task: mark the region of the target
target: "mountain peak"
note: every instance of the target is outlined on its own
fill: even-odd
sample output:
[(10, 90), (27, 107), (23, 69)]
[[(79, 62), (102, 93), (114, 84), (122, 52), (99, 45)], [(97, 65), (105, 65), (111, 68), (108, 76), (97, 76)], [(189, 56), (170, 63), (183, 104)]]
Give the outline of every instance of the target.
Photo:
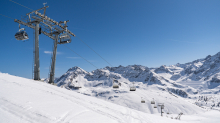
[(83, 70), (83, 69), (77, 66), (75, 66), (71, 68), (67, 71), (70, 72), (80, 72), (87, 73), (87, 71)]

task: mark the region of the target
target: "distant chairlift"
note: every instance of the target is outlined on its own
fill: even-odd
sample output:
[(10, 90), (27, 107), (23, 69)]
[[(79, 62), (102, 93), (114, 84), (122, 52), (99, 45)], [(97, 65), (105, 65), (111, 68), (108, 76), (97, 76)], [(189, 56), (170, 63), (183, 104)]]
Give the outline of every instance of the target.
[(77, 89), (81, 88), (81, 86), (80, 86), (78, 82), (77, 84), (77, 80), (74, 85), (74, 88)]
[(155, 104), (154, 97), (153, 100), (152, 99), (151, 104)]
[(29, 39), (28, 36), (28, 35), (25, 30), (26, 29), (22, 28), (20, 30), (20, 24), (19, 26), (19, 30), (15, 35), (16, 40), (23, 40), (21, 41)]
[(70, 80), (69, 85), (68, 83), (68, 87), (74, 89), (78, 89), (82, 87), (80, 86), (79, 83), (78, 84), (76, 80), (74, 84), (73, 83), (73, 76)]
[(119, 88), (119, 86), (116, 82), (116, 81), (119, 82), (117, 80), (113, 79), (113, 88)]
[(130, 87), (130, 91), (136, 91), (136, 86), (135, 88), (134, 83), (133, 81), (133, 85), (134, 86)]
[(157, 108), (156, 104), (155, 103), (154, 108)]
[(145, 103), (145, 99), (144, 101), (143, 97), (141, 97), (141, 103)]
[(64, 33), (60, 35), (60, 40), (59, 44), (61, 44), (70, 43), (71, 41), (71, 37), (68, 33)]

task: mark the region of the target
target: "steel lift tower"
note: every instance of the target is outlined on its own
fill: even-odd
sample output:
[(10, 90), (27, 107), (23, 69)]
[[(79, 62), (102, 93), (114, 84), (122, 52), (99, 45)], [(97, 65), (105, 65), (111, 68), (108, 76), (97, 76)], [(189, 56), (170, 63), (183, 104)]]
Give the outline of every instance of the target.
[(161, 115), (162, 117), (164, 112), (162, 111), (164, 108), (164, 103), (158, 103), (158, 106), (162, 107), (161, 108)]
[(37, 21), (35, 23), (35, 46), (34, 55), (35, 53), (34, 57), (35, 55), (34, 62), (34, 80), (40, 80), (40, 72), (39, 57), (39, 23), (41, 22)]
[[(41, 33), (49, 37), (54, 40), (54, 46), (52, 58), (51, 66), (50, 70), (49, 83), (54, 83), (55, 68), (56, 58), (57, 48), (57, 44), (63, 44), (70, 43), (71, 41), (71, 36), (76, 36), (71, 31), (67, 29), (67, 22), (69, 22), (69, 20), (67, 21), (62, 21), (58, 22), (52, 19), (45, 15), (46, 11), (46, 8), (50, 7), (45, 5), (44, 3), (44, 7), (26, 14), (26, 15), (21, 18), (21, 20), (15, 19), (14, 21), (22, 25), (24, 25), (31, 28), (35, 30), (35, 39), (34, 66), (34, 80), (40, 80), (40, 74), (39, 55), (39, 34), (41, 34)], [(19, 31), (19, 33), (21, 37), (21, 39), (24, 39), (25, 35), (24, 36), (22, 32), (20, 32), (20, 28)], [(43, 10), (43, 14), (40, 13), (41, 10)], [(25, 31), (24, 35), (26, 33)], [(15, 38), (18, 39), (20, 38)]]

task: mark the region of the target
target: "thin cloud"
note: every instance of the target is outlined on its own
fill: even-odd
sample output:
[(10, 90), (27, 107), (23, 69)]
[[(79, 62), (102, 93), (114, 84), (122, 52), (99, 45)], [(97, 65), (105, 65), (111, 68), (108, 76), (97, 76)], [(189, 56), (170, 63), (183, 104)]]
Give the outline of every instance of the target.
[[(52, 54), (54, 52), (50, 51), (44, 51), (45, 54)], [(57, 52), (57, 54), (62, 54), (62, 52)]]
[(194, 42), (186, 41), (182, 41), (178, 40), (168, 39), (168, 40), (177, 42), (190, 43), (203, 44), (200, 42)]
[(67, 57), (65, 58), (74, 59), (80, 59), (80, 57)]

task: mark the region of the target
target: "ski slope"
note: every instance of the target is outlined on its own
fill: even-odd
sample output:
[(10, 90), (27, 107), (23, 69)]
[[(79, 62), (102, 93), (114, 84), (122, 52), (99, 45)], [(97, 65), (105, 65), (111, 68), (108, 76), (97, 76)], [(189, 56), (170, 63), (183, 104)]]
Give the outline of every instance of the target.
[(202, 87), (206, 87), (206, 83), (203, 81), (182, 81), (178, 82), (178, 83), (192, 87), (196, 89), (198, 89)]
[(128, 123), (188, 123), (192, 123), (199, 122), (204, 123), (207, 121), (212, 121), (212, 123), (220, 121), (218, 117), (220, 113), (215, 111), (208, 112), (208, 117), (203, 113), (199, 114), (182, 116), (183, 121), (179, 121), (166, 116), (162, 117), (157, 114), (150, 114), (139, 111), (115, 104), (108, 102), (104, 100), (93, 97), (80, 94), (76, 92), (72, 91), (48, 84), (41, 82), (23, 78), (14, 76), (8, 74), (0, 73), (0, 123), (65, 123)]

